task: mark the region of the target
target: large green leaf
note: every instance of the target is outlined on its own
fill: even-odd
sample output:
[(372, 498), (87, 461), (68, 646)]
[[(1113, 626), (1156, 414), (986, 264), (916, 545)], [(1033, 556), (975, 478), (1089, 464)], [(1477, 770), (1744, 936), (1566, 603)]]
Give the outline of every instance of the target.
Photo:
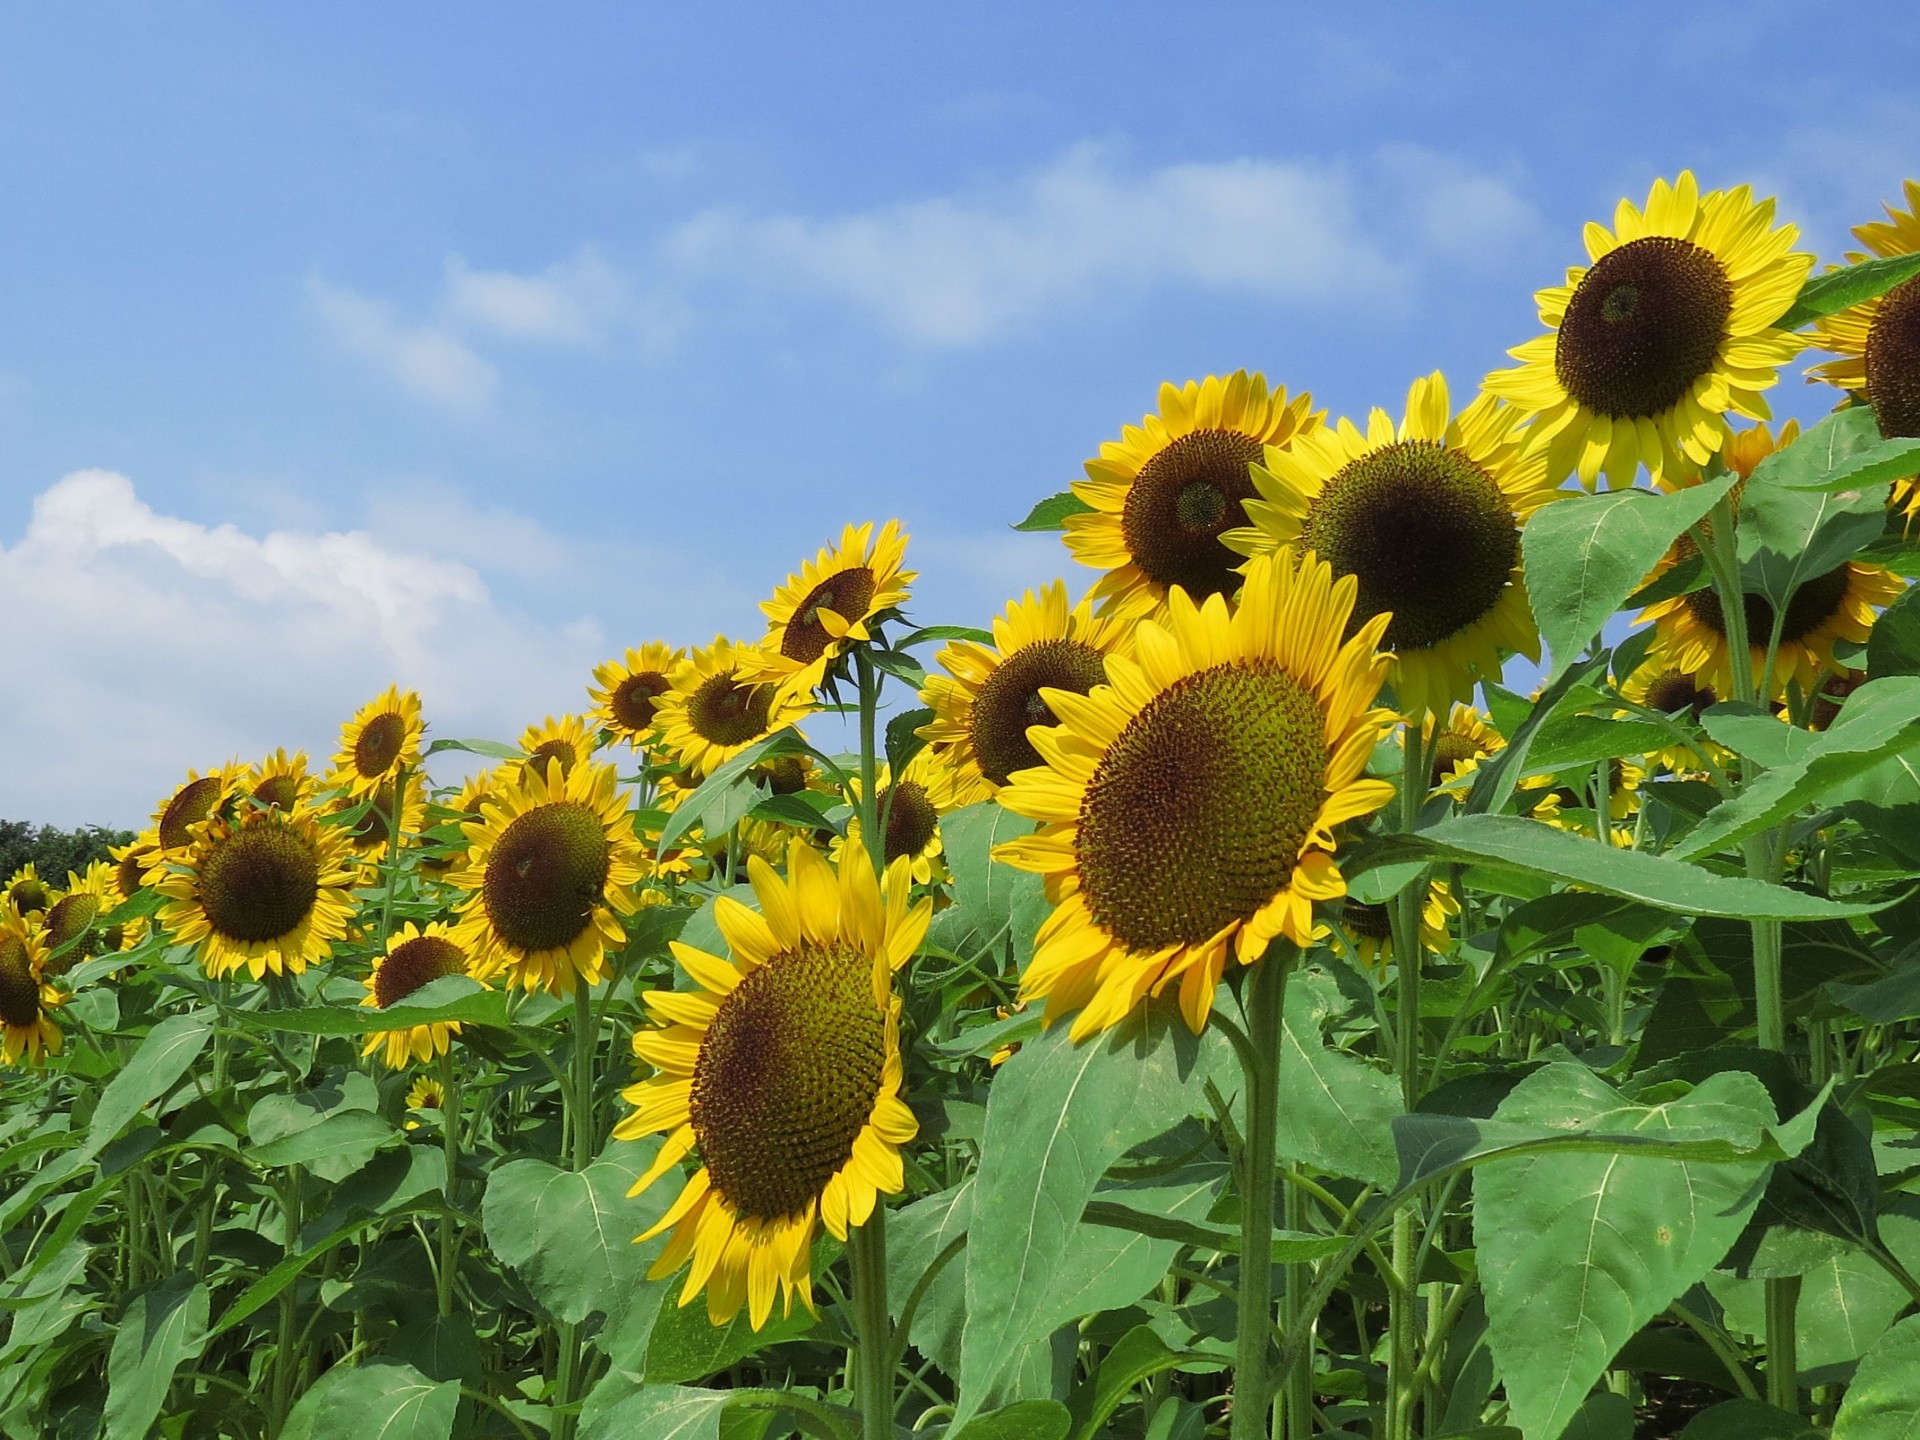
[(1034, 1323), (1059, 1275), (1063, 1255), (1100, 1178), (1124, 1152), (1205, 1108), (1204, 1087), (1222, 1045), (1210, 1030), (1196, 1039), (1170, 1004), (1140, 1008), (1111, 1032), (1075, 1046), (1064, 1024), (1044, 1032), (1003, 1065), (992, 1086), (976, 1175), (966, 1274), (967, 1317), (962, 1341), (955, 1429), (972, 1417), (1019, 1350), (1048, 1332)]
[(1893, 675), (1920, 675), (1920, 587), (1909, 587), (1881, 612), (1868, 636), (1867, 667), (1869, 675), (1876, 679)]
[(749, 1311), (743, 1306), (727, 1324), (715, 1326), (709, 1317), (704, 1294), (682, 1305), (683, 1278), (668, 1283), (664, 1294), (659, 1286), (648, 1287), (647, 1299), (657, 1296), (643, 1366), (649, 1384), (681, 1384), (719, 1374), (742, 1359), (777, 1343), (807, 1335), (819, 1322), (797, 1301), (790, 1313), (783, 1313), (778, 1303), (766, 1324), (757, 1332), (751, 1328)]
[(1481, 814), (1453, 816), (1411, 834), (1392, 836), (1367, 848), (1363, 862), (1370, 866), (1423, 857), (1547, 877), (1681, 914), (1790, 920), (1844, 918), (1871, 913), (1877, 906), (1833, 901), (1745, 877), (1726, 877), (1662, 856), (1610, 846), (1527, 818)]
[(1669, 853), (1674, 859), (1692, 859), (1712, 854), (1837, 793), (1844, 784), (1891, 758), (1920, 747), (1920, 675), (1899, 675), (1869, 681), (1849, 696), (1833, 724), (1798, 748), (1797, 758), (1751, 779), (1738, 794), (1715, 808)]
[(1085, 1414), (1077, 1433), (1078, 1440), (1093, 1440), (1134, 1387), (1146, 1379), (1201, 1357), (1169, 1347), (1150, 1326), (1137, 1325), (1108, 1350), (1083, 1394), (1075, 1397), (1075, 1408)]
[(401, 1133), (381, 1115), (359, 1110), (344, 1110), (326, 1117), (311, 1127), (249, 1150), (248, 1158), (264, 1168), (278, 1168), (297, 1164), (309, 1167), (324, 1178), (337, 1181), (361, 1169), (380, 1147), (396, 1140)]
[(657, 853), (665, 854), (684, 835), (698, 825), (710, 834), (721, 834), (750, 809), (761, 788), (752, 771), (754, 766), (770, 759), (812, 752), (810, 747), (791, 726), (753, 744), (715, 768), (691, 795), (687, 796), (667, 818), (656, 846)]
[(1910, 1317), (1888, 1331), (1862, 1360), (1836, 1414), (1832, 1440), (1920, 1440), (1920, 1316)]
[(108, 1082), (78, 1143), (41, 1168), (0, 1202), (0, 1232), (6, 1232), (38, 1200), (88, 1165), (151, 1102), (169, 1091), (203, 1050), (211, 1034), (211, 1023), (203, 1013), (175, 1015), (155, 1025), (119, 1072)]
[(664, 1176), (640, 1196), (628, 1198), (627, 1192), (644, 1171), (658, 1147), (657, 1139), (630, 1144), (616, 1143), (582, 1172), (563, 1170), (534, 1157), (511, 1160), (491, 1171), (482, 1203), (482, 1221), (488, 1244), (496, 1258), (516, 1271), (548, 1313), (564, 1323), (582, 1323), (596, 1313), (607, 1318), (601, 1334), (615, 1332), (633, 1304), (657, 1305), (665, 1285), (646, 1283), (644, 1274), (665, 1242), (661, 1237), (639, 1246), (633, 1239), (654, 1225), (677, 1194), (676, 1175)]
[(338, 1366), (326, 1373), (293, 1407), (281, 1440), (450, 1440), (459, 1400), (458, 1381), (434, 1382), (409, 1365), (376, 1362), (356, 1367)]
[(362, 1006), (324, 1006), (236, 1012), (233, 1018), (248, 1028), (325, 1036), (348, 1036), (448, 1021), (505, 1027), (508, 996), (504, 990), (488, 989), (465, 976), (449, 976), (433, 981), (403, 1002), (386, 1009)]
[(993, 846), (1030, 834), (1034, 824), (990, 800), (966, 807), (940, 819), (943, 852), (953, 876), (952, 903), (935, 916), (928, 932), (931, 942), (952, 953), (970, 956), (984, 948), (1006, 955), (1012, 967), (1022, 966), (1031, 955), (1034, 937), (1047, 912), (1041, 877), (992, 860)]
[(1026, 517), (1010, 528), (1022, 531), (1047, 532), (1064, 530), (1064, 519), (1072, 515), (1092, 512), (1093, 507), (1068, 490), (1056, 493), (1037, 502)]
[(1821, 1432), (1801, 1417), (1787, 1413), (1758, 1400), (1739, 1398), (1710, 1407), (1696, 1415), (1679, 1434), (1679, 1440), (1821, 1440)]
[(1400, 1086), (1392, 1076), (1326, 1044), (1321, 1033), (1331, 1014), (1325, 990), (1300, 983), (1290, 984), (1286, 998), (1276, 1142), (1277, 1156), (1330, 1174), (1382, 1186), (1392, 1185), (1397, 1169), (1392, 1121), (1403, 1112)]
[(1779, 328), (1796, 329), (1884, 294), (1920, 272), (1920, 253), (1877, 257), (1809, 277), (1794, 304), (1776, 324)]
[[(1886, 480), (1845, 491), (1812, 489), (1882, 438), (1870, 407), (1853, 407), (1826, 418), (1791, 445), (1768, 456), (1757, 465), (1742, 492), (1736, 538), (1744, 589), (1765, 596), (1779, 612), (1797, 587), (1838, 567), (1885, 529)], [(1769, 636), (1749, 636), (1754, 646), (1765, 647)]]
[(158, 1417), (179, 1366), (199, 1357), (206, 1343), (210, 1298), (206, 1286), (184, 1272), (136, 1297), (128, 1305), (115, 1335), (107, 1364), (108, 1394), (104, 1419), (106, 1440), (144, 1440)]
[[(1475, 1184), (1474, 1231), (1488, 1315), (1490, 1344), (1516, 1421), (1528, 1440), (1556, 1440), (1622, 1345), (1672, 1301), (1701, 1280), (1737, 1238), (1759, 1200), (1766, 1164), (1753, 1161), (1721, 1164), (1612, 1155), (1547, 1153), (1480, 1166)], [(1580, 1064), (1559, 1061), (1527, 1077), (1503, 1101), (1494, 1119), (1503, 1123), (1729, 1141), (1751, 1137), (1776, 1119), (1764, 1085), (1744, 1072), (1720, 1073), (1678, 1100), (1646, 1107), (1627, 1100)]]
[(585, 1400), (580, 1417), (579, 1440), (704, 1440), (718, 1440), (721, 1415), (734, 1398), (730, 1393), (641, 1383), (638, 1377), (616, 1369), (603, 1378)]
[(1528, 594), (1539, 629), (1550, 650), (1549, 682), (1561, 675), (1644, 580), (1675, 540), (1701, 519), (1732, 486), (1735, 477), (1728, 475), (1666, 494), (1636, 489), (1574, 495), (1536, 510), (1521, 535)]
[(1067, 1407), (1052, 1399), (1031, 1399), (1021, 1401), (976, 1418), (959, 1431), (951, 1432), (952, 1440), (1062, 1440), (1073, 1422)]

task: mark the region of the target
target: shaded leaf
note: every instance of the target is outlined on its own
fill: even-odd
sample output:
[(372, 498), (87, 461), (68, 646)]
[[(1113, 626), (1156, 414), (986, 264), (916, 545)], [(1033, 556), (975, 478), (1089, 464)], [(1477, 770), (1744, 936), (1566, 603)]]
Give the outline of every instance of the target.
[(1862, 1360), (1839, 1407), (1831, 1440), (1920, 1440), (1920, 1316), (1912, 1316), (1890, 1329)]
[(457, 1381), (433, 1382), (409, 1365), (376, 1362), (356, 1367), (338, 1366), (326, 1373), (294, 1406), (282, 1435), (285, 1440), (450, 1440), (459, 1398)]
[(131, 1300), (115, 1334), (107, 1365), (108, 1394), (104, 1419), (107, 1440), (144, 1440), (160, 1413), (179, 1366), (199, 1357), (206, 1343), (210, 1297), (206, 1286), (184, 1272)]

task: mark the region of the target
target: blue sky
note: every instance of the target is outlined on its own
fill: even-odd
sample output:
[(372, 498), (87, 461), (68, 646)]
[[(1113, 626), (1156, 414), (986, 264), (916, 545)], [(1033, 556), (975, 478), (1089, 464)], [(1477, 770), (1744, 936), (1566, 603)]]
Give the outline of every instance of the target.
[[(1159, 381), (1253, 367), (1342, 414), (1400, 402), (1413, 376), (1443, 367), (1460, 395), (1537, 328), (1530, 295), (1580, 259), (1579, 226), (1678, 168), (1771, 191), (1825, 257), (1920, 165), (1920, 28), (1896, 5), (1848, 7), (1849, 40), (1820, 36), (1789, 6), (907, 6), (351, 5), (300, 8), (205, 4), (14, 8), (0, 27), (0, 577), (9, 655), (0, 695), (0, 815), (133, 825), (185, 770), (284, 744), (330, 755), (337, 723), (390, 679), (422, 688), (437, 733), (502, 735), (581, 704), (590, 665), (642, 640), (759, 634), (758, 600), (846, 521), (899, 515), (912, 530), (921, 620), (981, 623), (1012, 593), (1072, 569), (1057, 541), (1004, 528), (1150, 404)], [(1778, 409), (1810, 415), (1826, 402), (1789, 376)]]

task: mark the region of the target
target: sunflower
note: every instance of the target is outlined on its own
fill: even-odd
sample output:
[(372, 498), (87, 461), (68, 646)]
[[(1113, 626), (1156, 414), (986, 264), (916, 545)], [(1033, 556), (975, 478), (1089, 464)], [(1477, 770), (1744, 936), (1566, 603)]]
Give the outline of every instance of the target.
[(657, 719), (674, 762), (689, 768), (695, 778), (702, 777), (743, 749), (805, 716), (812, 708), (804, 692), (751, 679), (750, 668), (760, 663), (755, 652), (719, 636), (710, 647), (696, 650), (673, 671), (671, 686), (659, 703)]
[(225, 794), (241, 767), (231, 763), (202, 774), (190, 768), (187, 780), (155, 809), (153, 831), (160, 851), (170, 852), (184, 848), (193, 838), (192, 827), (206, 819)]
[(415, 691), (402, 692), (390, 685), (386, 691), (362, 707), (341, 730), (341, 750), (334, 760), (336, 782), (343, 784), (356, 798), (371, 795), (400, 768), (417, 769), (421, 758), (421, 741), (424, 728), (419, 697)]
[(306, 754), (300, 751), (290, 757), (284, 749), (277, 749), (274, 753), (248, 769), (239, 784), (256, 804), (289, 812), (310, 803), (316, 782), (308, 771)]
[[(1369, 970), (1380, 971), (1394, 959), (1390, 903), (1362, 903), (1349, 897), (1341, 903), (1340, 920), (1360, 964)], [(1421, 909), (1420, 935), (1423, 950), (1437, 954), (1444, 952), (1450, 945), (1450, 918), (1460, 913), (1460, 905), (1445, 880), (1433, 879)]]
[(1192, 1029), (1203, 1028), (1229, 951), (1243, 964), (1256, 962), (1276, 935), (1306, 946), (1313, 936), (1312, 901), (1341, 898), (1345, 885), (1334, 862), (1335, 827), (1379, 809), (1395, 789), (1362, 774), (1374, 746), (1394, 722), (1391, 712), (1371, 708), (1391, 662), (1376, 650), (1388, 618), (1378, 614), (1347, 635), (1358, 583), (1315, 558), (1286, 550), (1250, 561), (1237, 609), (1217, 594), (1197, 604), (1176, 586), (1164, 617), (1137, 626), (1134, 658), (1108, 656), (1109, 683), (1081, 696), (1057, 689), (1042, 693), (1062, 724), (1029, 732), (1046, 765), (1016, 773), (997, 798), (1007, 809), (1044, 823), (1034, 835), (995, 847), (996, 859), (1044, 875), (1053, 912), (1042, 926), (1021, 998), (1047, 997), (1048, 1020), (1078, 1007), (1072, 1036), (1078, 1040), (1116, 1024), (1142, 997), (1178, 981), (1181, 1007)]
[(933, 752), (952, 770), (959, 805), (989, 798), (1017, 771), (1043, 763), (1026, 735), (1031, 725), (1053, 726), (1058, 719), (1039, 696), (1044, 687), (1084, 694), (1106, 680), (1105, 656), (1131, 653), (1130, 625), (1120, 617), (1095, 618), (1090, 597), (1069, 608), (1065, 583), (1056, 579), (1036, 595), (1030, 590), (993, 621), (993, 647), (962, 640), (944, 646), (936, 659), (947, 674), (930, 676), (921, 696), (936, 718), (921, 730)]
[(7, 880), (0, 898), (22, 916), (41, 914), (53, 903), (54, 889), (38, 874), (35, 862), (29, 861), (16, 870)]
[(1228, 377), (1160, 386), (1158, 413), (1145, 416), (1138, 427), (1123, 427), (1121, 440), (1102, 443), (1099, 457), (1085, 462), (1086, 479), (1073, 483), (1073, 494), (1093, 510), (1066, 518), (1064, 539), (1076, 561), (1107, 571), (1089, 595), (1107, 612), (1143, 613), (1153, 610), (1175, 585), (1197, 599), (1238, 589), (1238, 558), (1221, 542), (1223, 533), (1245, 522), (1244, 504), (1255, 495), (1247, 469), (1269, 446), (1283, 449), (1298, 436), (1313, 433), (1324, 417), (1305, 393), (1290, 398), (1283, 386), (1269, 392), (1264, 377), (1241, 370)]
[[(944, 875), (939, 819), (959, 806), (953, 772), (925, 748), (908, 761), (897, 784), (884, 764), (876, 775), (877, 811), (884, 832), (883, 865), (905, 859), (915, 883), (932, 884), (937, 870)], [(850, 798), (857, 812), (848, 822), (844, 837), (835, 837), (828, 852), (836, 864), (843, 863), (847, 854), (859, 855), (865, 852), (861, 826), (857, 810), (862, 791), (857, 776), (850, 785)]]
[[(1878, 611), (1901, 592), (1905, 582), (1887, 567), (1852, 559), (1831, 570), (1802, 582), (1789, 598), (1780, 623), (1780, 641), (1774, 673), (1774, 699), (1795, 681), (1807, 691), (1818, 685), (1821, 674), (1835, 667), (1833, 648), (1838, 641), (1864, 642)], [(1680, 672), (1724, 699), (1738, 698), (1733, 691), (1724, 611), (1717, 591), (1710, 587), (1650, 604), (1637, 618), (1656, 626), (1656, 639), (1648, 660), (1662, 669)], [(1761, 594), (1745, 593), (1743, 603), (1753, 673), (1758, 679), (1776, 619), (1775, 606)]]
[[(1715, 691), (1698, 676), (1684, 672), (1656, 658), (1646, 660), (1619, 685), (1622, 697), (1650, 710), (1678, 717), (1686, 722), (1697, 724), (1706, 709), (1719, 701)], [(1683, 774), (1703, 769), (1698, 747), (1675, 744), (1661, 748), (1647, 756), (1650, 765)], [(1717, 761), (1727, 753), (1707, 740), (1700, 742)]]
[(1244, 554), (1261, 554), (1286, 546), (1317, 553), (1339, 576), (1354, 575), (1358, 588), (1351, 624), (1386, 616), (1385, 647), (1398, 656), (1394, 684), (1402, 709), (1411, 715), (1442, 712), (1450, 701), (1469, 700), (1478, 679), (1498, 677), (1503, 651), (1517, 651), (1537, 660), (1540, 647), (1522, 576), (1520, 531), (1533, 512), (1557, 497), (1540, 456), (1525, 456), (1519, 443), (1516, 412), (1483, 395), (1454, 417), (1444, 376), (1438, 372), (1413, 382), (1399, 427), (1383, 409), (1372, 410), (1364, 433), (1348, 419), (1301, 437), (1288, 449), (1270, 448), (1251, 474), (1259, 495), (1245, 506), (1251, 523), (1224, 537)]
[[(385, 1009), (408, 999), (432, 981), (449, 976), (471, 974), (468, 957), (451, 936), (452, 927), (442, 921), (429, 922), (424, 930), (409, 920), (387, 943), (385, 952), (373, 959), (373, 969), (363, 982), (366, 992), (361, 1005)], [(384, 1063), (391, 1069), (403, 1069), (411, 1057), (424, 1062), (448, 1052), (450, 1036), (460, 1032), (460, 1023), (454, 1020), (368, 1033), (362, 1055), (371, 1055), (384, 1047)]]
[(42, 979), (48, 946), (41, 930), (9, 906), (0, 905), (0, 1062), (8, 1066), (41, 1064), (45, 1055), (57, 1055), (62, 1047), (62, 1033), (52, 1020), (51, 1011), (61, 1003), (60, 996)]
[(901, 1006), (890, 977), (915, 954), (927, 929), (931, 900), (910, 904), (906, 861), (895, 861), (882, 882), (864, 860), (837, 868), (798, 840), (788, 851), (786, 880), (757, 857), (748, 863), (759, 912), (723, 896), (712, 902), (730, 960), (673, 941), (673, 952), (699, 990), (645, 993), (642, 1001), (660, 1026), (635, 1033), (633, 1051), (657, 1073), (623, 1092), (636, 1110), (615, 1128), (615, 1138), (667, 1135), (653, 1163), (629, 1193), (640, 1194), (697, 1146), (699, 1166), (660, 1221), (639, 1239), (674, 1231), (648, 1276), (661, 1279), (693, 1260), (679, 1303), (688, 1304), (705, 1288), (710, 1321), (728, 1324), (745, 1304), (755, 1330), (767, 1321), (778, 1290), (789, 1314), (796, 1295), (811, 1310), (811, 1247), (818, 1223), (839, 1240), (869, 1219), (880, 1195), (898, 1193), (905, 1183), (899, 1148), (917, 1134), (917, 1121), (900, 1098), (903, 1072), (898, 1030)]
[(828, 545), (760, 605), (770, 627), (757, 650), (743, 653), (751, 678), (778, 682), (787, 693), (808, 696), (850, 642), (871, 639), (868, 622), (905, 602), (916, 573), (901, 569), (907, 537), (899, 532), (898, 522), (889, 520), (875, 537), (873, 523), (845, 527), (837, 545)]
[(1431, 790), (1451, 785), (1475, 773), (1481, 762), (1504, 748), (1507, 742), (1483, 712), (1464, 704), (1454, 704), (1444, 725), (1430, 712), (1423, 722), (1424, 742), (1431, 747), (1432, 761), (1429, 782)]
[(1799, 233), (1793, 225), (1773, 225), (1774, 200), (1755, 201), (1748, 186), (1701, 195), (1690, 171), (1674, 182), (1655, 181), (1644, 211), (1622, 199), (1612, 231), (1590, 222), (1583, 233), (1591, 266), (1569, 268), (1566, 284), (1536, 292), (1540, 319), (1551, 331), (1509, 351), (1522, 365), (1488, 375), (1484, 388), (1531, 416), (1526, 435), (1529, 448), (1544, 450), (1554, 483), (1574, 472), (1590, 490), (1603, 471), (1615, 488), (1631, 485), (1639, 464), (1658, 477), (1705, 465), (1727, 440), (1727, 411), (1759, 420), (1771, 415), (1761, 392), (1776, 384), (1778, 368), (1796, 356), (1804, 341), (1775, 323), (1794, 305), (1814, 258), (1791, 249)]
[[(1843, 357), (1811, 367), (1808, 378), (1826, 381), (1871, 404), (1883, 436), (1891, 439), (1920, 437), (1920, 276), (1914, 276), (1884, 294), (1817, 321), (1813, 328), (1814, 344)], [(1888, 220), (1855, 226), (1853, 234), (1867, 249), (1846, 254), (1851, 264), (1876, 256), (1891, 257), (1920, 253), (1920, 181), (1909, 179), (1904, 183), (1905, 212), (1885, 205)], [(1891, 502), (1910, 526), (1920, 516), (1920, 488), (1911, 476), (1896, 483)]]
[[(329, 816), (342, 816), (358, 811), (357, 817), (346, 826), (346, 842), (359, 860), (377, 862), (387, 853), (392, 835), (397, 771), (368, 792), (342, 791), (328, 808)], [(400, 839), (402, 844), (422, 831), (426, 818), (426, 785), (423, 771), (415, 769), (406, 772), (399, 800)], [(338, 784), (343, 777), (336, 775), (333, 780)]]
[[(405, 1097), (405, 1104), (409, 1111), (442, 1111), (446, 1106), (446, 1088), (439, 1080), (421, 1075), (413, 1081)], [(403, 1127), (409, 1131), (419, 1129), (421, 1121), (409, 1118)]]
[(638, 905), (631, 888), (642, 879), (644, 858), (612, 766), (576, 765), (570, 773), (550, 758), (544, 776), (528, 770), (485, 800), (481, 820), (463, 827), (470, 846), (453, 883), (468, 892), (452, 941), (473, 958), (473, 975), (484, 982), (506, 968), (525, 991), (543, 988), (557, 996), (571, 995), (579, 982), (592, 987), (602, 978), (606, 949), (625, 944), (625, 934), (615, 914), (630, 914)]
[(167, 901), (156, 920), (179, 944), (195, 947), (204, 972), (215, 979), (246, 969), (256, 981), (268, 974), (301, 974), (309, 963), (325, 958), (346, 934), (353, 913), (351, 877), (343, 840), (335, 830), (322, 826), (311, 807), (287, 812), (266, 808), (230, 817), (217, 813), (204, 823), (189, 849), (169, 857), (173, 868), (154, 882)]
[[(1531, 817), (1564, 830), (1590, 835), (1590, 826), (1561, 818), (1568, 809), (1592, 813), (1599, 809), (1596, 784), (1598, 765), (1567, 772), (1527, 776), (1517, 786), (1523, 796), (1533, 792), (1546, 792), (1528, 808)], [(1637, 814), (1641, 806), (1640, 788), (1647, 774), (1645, 765), (1616, 756), (1605, 761), (1607, 773), (1606, 811), (1611, 821), (1624, 821)]]
[(522, 764), (533, 772), (543, 772), (549, 759), (559, 760), (563, 773), (571, 771), (575, 764), (589, 758), (597, 747), (597, 737), (585, 716), (566, 716), (559, 719), (549, 716), (542, 723), (527, 727), (520, 737), (519, 747), (528, 757)]
[(659, 642), (649, 642), (639, 649), (627, 648), (623, 661), (607, 661), (592, 672), (598, 688), (589, 688), (589, 697), (597, 703), (595, 713), (604, 727), (626, 741), (630, 749), (638, 750), (656, 728), (658, 703), (668, 689), (670, 672), (686, 657), (684, 651)]
[[(149, 828), (124, 845), (109, 848), (109, 858), (113, 863), (113, 909), (133, 899), (142, 891), (160, 861), (160, 854), (157, 830)], [(142, 916), (109, 928), (103, 936), (103, 945), (110, 951), (128, 948), (145, 934), (151, 921)]]
[(102, 861), (93, 861), (84, 874), (69, 871), (67, 888), (45, 912), (44, 928), (50, 952), (65, 952), (49, 955), (44, 972), (57, 978), (101, 948), (103, 939), (96, 929), (97, 921), (112, 908), (113, 867)]

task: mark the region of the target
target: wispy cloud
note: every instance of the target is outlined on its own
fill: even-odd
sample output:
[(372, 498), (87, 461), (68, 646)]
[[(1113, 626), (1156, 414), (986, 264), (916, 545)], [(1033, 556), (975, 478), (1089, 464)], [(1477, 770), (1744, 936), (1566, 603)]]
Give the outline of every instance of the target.
[[(353, 531), (245, 531), (232, 525), (209, 526), (153, 510), (124, 474), (90, 469), (67, 475), (37, 497), (23, 538), (0, 551), (0, 611), (38, 639), (33, 684), (0, 687), (0, 729), (15, 754), (37, 757), (9, 771), (6, 800), (12, 814), (37, 820), (134, 824), (186, 767), (252, 757), (279, 745), (307, 749), (319, 765), (329, 760), (340, 721), (389, 681), (419, 688), (437, 733), (513, 737), (531, 718), (580, 707), (585, 676), (608, 644), (593, 621), (540, 624), (500, 604), (471, 565)], [(84, 725), (85, 745), (74, 744), (75, 724)]]
[(1010, 183), (840, 215), (757, 215), (739, 210), (713, 210), (683, 223), (664, 243), (667, 265), (690, 279), (717, 279), (775, 297), (814, 296), (852, 305), (906, 342), (961, 347), (993, 340), (1071, 307), (1134, 300), (1145, 292), (1171, 285), (1297, 303), (1364, 298), (1391, 305), (1403, 299), (1422, 257), (1404, 243), (1410, 228), (1429, 252), (1458, 259), (1489, 239), (1531, 223), (1531, 212), (1505, 182), (1433, 152), (1404, 149), (1358, 164), (1249, 157), (1130, 170), (1113, 147), (1087, 144)]
[(495, 367), (447, 329), (437, 325), (408, 323), (399, 319), (391, 302), (310, 276), (307, 291), (317, 314), (339, 344), (372, 364), (379, 372), (412, 394), (460, 410), (480, 409), (493, 396), (499, 377)]
[(621, 321), (630, 304), (628, 280), (596, 251), (588, 248), (573, 258), (531, 276), (506, 270), (475, 270), (456, 254), (447, 261), (444, 310), (451, 319), (484, 329), (509, 339), (569, 345), (589, 344)]

